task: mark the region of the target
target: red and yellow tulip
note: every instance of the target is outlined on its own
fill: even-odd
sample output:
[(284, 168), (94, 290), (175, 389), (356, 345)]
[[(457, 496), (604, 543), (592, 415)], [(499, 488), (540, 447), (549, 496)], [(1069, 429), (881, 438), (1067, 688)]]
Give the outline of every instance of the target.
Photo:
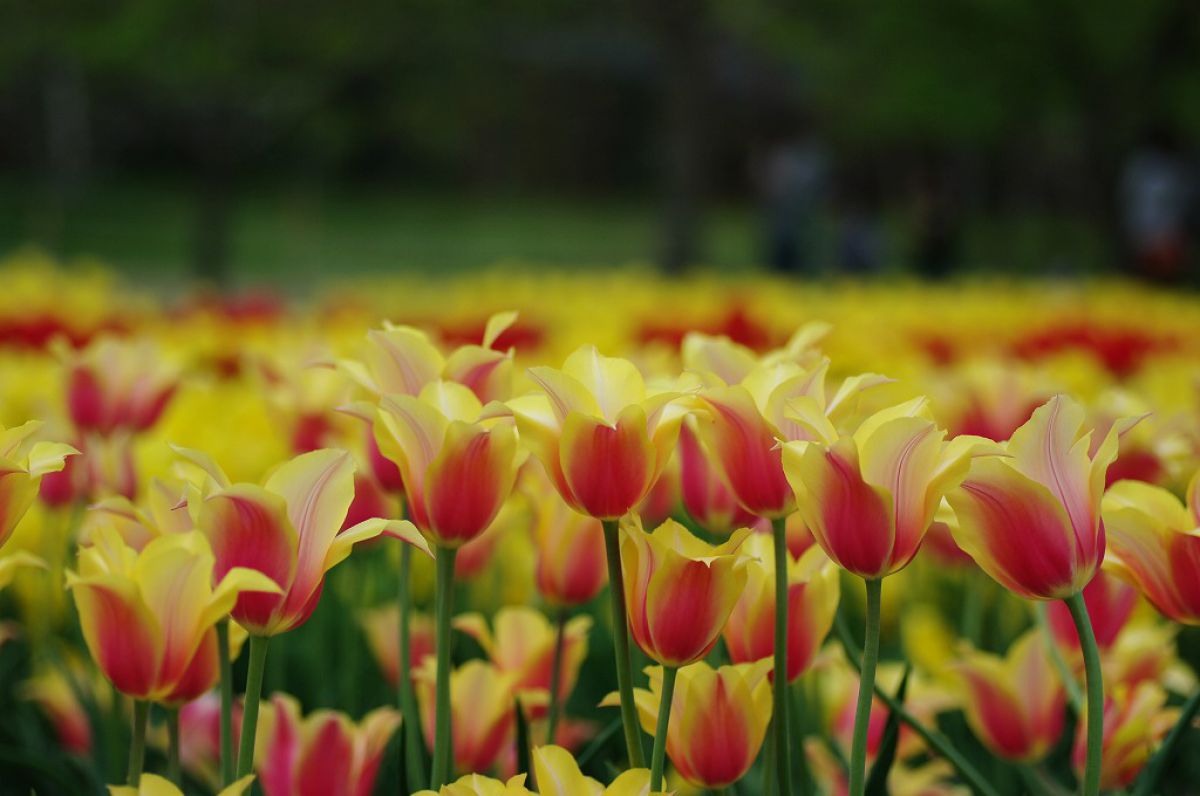
[(286, 695), (275, 694), (264, 707), (263, 724), (255, 751), (255, 767), (265, 796), (360, 796), (371, 793), (389, 740), (401, 722), (401, 715), (390, 707), (376, 708), (357, 723), (344, 714), (328, 710), (321, 710), (302, 717), (298, 700)]
[[(497, 761), (511, 737), (515, 725), (514, 702), (514, 677), (490, 663), (473, 660), (450, 672), (451, 744), (453, 768), (460, 772), (488, 771)], [(415, 673), (418, 702), (426, 741), (430, 746), (434, 746), (436, 715), (435, 704), (436, 664), (432, 657), (427, 657), (422, 668)]]
[[(1132, 784), (1156, 750), (1160, 742), (1176, 723), (1180, 710), (1167, 707), (1167, 693), (1158, 683), (1143, 682), (1133, 687), (1119, 686), (1107, 697), (1104, 706), (1104, 753), (1101, 759), (1101, 788), (1105, 790), (1122, 789)], [(1081, 722), (1075, 738), (1071, 759), (1076, 771), (1082, 773), (1086, 760), (1086, 736)]]
[[(808, 669), (832, 625), (840, 597), (839, 572), (820, 549), (812, 548), (798, 561), (788, 561), (788, 681), (793, 682)], [(774, 555), (770, 538), (763, 534), (752, 534), (743, 545), (740, 553), (751, 559), (746, 565), (747, 583), (727, 622), (723, 634), (730, 658), (735, 664), (752, 662), (773, 657), (774, 647), (775, 596)]]
[(339, 533), (353, 496), (354, 462), (346, 451), (327, 449), (300, 455), (278, 467), (261, 486), (247, 483), (233, 484), (215, 464), (193, 451), (185, 454), (202, 466), (210, 481), (203, 491), (194, 489), (188, 503), (196, 526), (209, 538), (216, 560), (217, 577), (234, 568), (248, 568), (261, 573), (279, 586), (275, 593), (249, 593), (240, 595), (231, 613), (234, 619), (253, 635), (268, 636), (280, 634), (305, 622), (315, 608), (323, 587), (325, 573), (349, 555), (355, 543), (386, 533), (429, 552), (427, 544), (409, 523), (372, 518)]
[(530, 463), (524, 484), (534, 506), (532, 534), (537, 562), (535, 576), (538, 592), (552, 605), (561, 607), (582, 605), (595, 597), (607, 582), (604, 535), (600, 521), (570, 509), (550, 484), (538, 465)]
[[(701, 661), (679, 669), (670, 708), (671, 714), (666, 741), (666, 754), (680, 775), (696, 787), (722, 788), (742, 779), (760, 751), (772, 713), (772, 695), (768, 675), (772, 663), (767, 661), (714, 668)], [(642, 727), (649, 733), (656, 732), (664, 671), (658, 667), (648, 667), (650, 690), (635, 689), (635, 698)], [(601, 705), (616, 705), (617, 694), (609, 694)]]
[(32, 440), (43, 425), (40, 421), (31, 421), (11, 429), (0, 426), (0, 549), (4, 546), (38, 494), (42, 476), (63, 470), (66, 458), (78, 452), (70, 446), (60, 443)]
[(1100, 510), (1107, 467), (1116, 457), (1118, 434), (1128, 423), (1115, 424), (1102, 440), (1092, 440), (1084, 426), (1085, 410), (1077, 401), (1060, 394), (1035, 410), (1029, 421), (1016, 430), (1003, 448), (1005, 456), (975, 458), (962, 485), (947, 497), (958, 518), (953, 530), (956, 542), (986, 572), (1015, 594), (1030, 599), (1064, 599), (1078, 592), (1091, 581), (1104, 556), (1105, 543)]
[[(389, 684), (394, 687), (399, 684), (401, 667), (398, 632), (399, 624), (399, 605), (391, 605), (365, 611), (359, 618), (366, 636), (368, 645)], [(409, 661), (404, 670), (413, 675), (422, 665), (424, 660), (435, 653), (435, 631), (433, 618), (427, 614), (412, 612), (409, 617)]]
[(969, 724), (976, 735), (991, 752), (1006, 759), (1029, 762), (1041, 760), (1056, 743), (1064, 729), (1065, 694), (1061, 683), (1048, 656), (1044, 639), (1034, 630), (1016, 640), (1003, 658), (969, 648), (951, 668), (958, 682), (958, 695)]
[[(539, 719), (545, 715), (553, 676), (556, 635), (555, 626), (538, 610), (526, 607), (506, 607), (499, 610), (493, 620), (494, 632), (490, 629), (484, 617), (477, 613), (461, 614), (454, 619), (454, 627), (475, 639), (498, 670), (512, 679), (512, 685), (532, 719)], [(587, 638), (592, 622), (589, 616), (578, 616), (566, 622), (563, 629), (563, 646), (560, 668), (558, 700), (564, 704), (573, 689), (588, 648)]]
[(97, 533), (93, 545), (80, 551), (78, 572), (67, 572), (67, 584), (74, 596), (85, 641), (97, 665), (117, 689), (133, 698), (173, 703), (186, 701), (211, 687), (219, 675), (214, 625), (228, 614), (238, 600), (252, 594), (279, 595), (280, 587), (266, 575), (245, 567), (230, 567), (221, 572), (205, 537), (197, 532), (164, 536), (152, 541), (140, 552), (128, 546), (115, 531)]
[(694, 536), (677, 522), (669, 519), (651, 533), (643, 531), (638, 521), (634, 519), (622, 526), (621, 556), (629, 623), (633, 639), (648, 656), (665, 666), (680, 667), (703, 658), (716, 643), (746, 584), (746, 559), (738, 549), (751, 532), (742, 528), (721, 545), (710, 545)]
[(790, 441), (783, 446), (783, 468), (797, 496), (798, 511), (820, 546), (837, 565), (865, 579), (878, 579), (904, 568), (916, 554), (944, 496), (966, 476), (973, 455), (982, 448), (979, 438), (959, 437), (949, 442), (928, 415), (927, 402), (921, 398), (881, 411), (864, 420), (852, 434), (840, 434), (824, 414), (796, 401), (792, 405), (792, 421), (810, 430), (812, 441)]
[(1174, 621), (1190, 625), (1200, 625), (1200, 533), (1200, 474), (1189, 485), (1186, 505), (1165, 489), (1136, 481), (1121, 481), (1113, 485), (1103, 499), (1103, 518), (1108, 540), (1108, 554), (1105, 565), (1132, 584), (1161, 612)]

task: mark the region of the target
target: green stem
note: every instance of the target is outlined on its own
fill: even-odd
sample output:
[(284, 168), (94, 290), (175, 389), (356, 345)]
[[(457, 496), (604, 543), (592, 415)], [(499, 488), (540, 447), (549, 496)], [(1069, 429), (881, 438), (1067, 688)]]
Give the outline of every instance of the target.
[(875, 676), (879, 647), (881, 593), (882, 579), (865, 579), (866, 597), (865, 639), (855, 719), (849, 775), (849, 796), (863, 796), (865, 789), (868, 731), (875, 684)]
[(177, 786), (182, 786), (182, 780), (180, 758), (180, 733), (179, 710), (176, 706), (166, 710), (166, 719), (168, 734), (168, 754), (167, 763), (168, 779)]
[(251, 635), (249, 639), (249, 656), (237, 766), (236, 770), (238, 779), (250, 774), (254, 766), (254, 757), (259, 708), (266, 661), (267, 650), (270, 638), (266, 636)]
[(1158, 783), (1182, 737), (1191, 729), (1193, 721), (1200, 707), (1200, 690), (1199, 688), (1185, 704), (1176, 723), (1153, 758), (1143, 771), (1135, 786), (1132, 796), (1151, 796), (1156, 792)]
[(224, 618), (216, 625), (220, 671), (220, 771), (222, 787), (226, 787), (233, 783), (236, 762), (234, 754), (232, 720), (233, 686), (232, 663), (230, 653), (229, 628), (229, 618)]
[(400, 584), (398, 596), (399, 618), (399, 672), (398, 693), (401, 712), (403, 716), (405, 768), (408, 792), (415, 792), (421, 789), (426, 781), (424, 740), (420, 728), (420, 721), (412, 685), (410, 624), (411, 606), (409, 577), (411, 566), (411, 546), (402, 543), (400, 553)]
[(980, 645), (983, 614), (983, 600), (980, 588), (973, 588), (969, 577), (964, 579), (963, 606), (961, 628), (963, 637), (970, 641), (972, 645), (977, 647)]
[(770, 733), (765, 737), (763, 757), (763, 782), (761, 791), (764, 796), (774, 796), (777, 781), (776, 750), (775, 734)]
[(671, 666), (663, 666), (662, 689), (653, 747), (649, 793), (659, 793), (662, 789), (662, 784), (667, 736), (676, 678), (678, 668)]
[(780, 794), (792, 794), (789, 728), (788, 671), (787, 657), (788, 643), (788, 615), (789, 601), (788, 564), (790, 556), (786, 542), (786, 517), (779, 517), (772, 520), (775, 573), (774, 669), (774, 701), (772, 722), (776, 748), (776, 765)]
[[(876, 684), (875, 693), (901, 721), (912, 729), (928, 746), (950, 762), (966, 782), (977, 792), (986, 796), (999, 796), (999, 792), (952, 744), (943, 734), (926, 726), (912, 714), (888, 692)], [(856, 670), (861, 670), (860, 654), (854, 641), (850, 636), (844, 617), (839, 613), (835, 619), (835, 631), (846, 652), (847, 657)]]
[(434, 748), (431, 778), (431, 789), (436, 791), (450, 779), (452, 764), (452, 741), (450, 685), (451, 645), (451, 625), (456, 548), (438, 547), (436, 557), (435, 607), (436, 617), (436, 707)]
[(1087, 758), (1082, 791), (1083, 796), (1095, 796), (1099, 793), (1102, 755), (1103, 749), (1104, 695), (1099, 652), (1085, 602), (1080, 591), (1065, 600), (1073, 618), (1080, 641), (1084, 659), (1086, 682)]
[(559, 693), (561, 686), (561, 671), (564, 648), (565, 626), (567, 615), (566, 608), (560, 608), (557, 614), (555, 632), (555, 643), (553, 656), (548, 710), (547, 717), (547, 745), (555, 744), (556, 732), (560, 710), (559, 699)]
[(614, 645), (621, 712), (630, 768), (645, 768), (645, 763), (636, 708), (633, 695), (632, 674), (623, 575), (621, 564), (618, 520), (604, 520), (602, 524), (605, 538), (610, 591)]
[(1084, 697), (1077, 680), (1064, 659), (1056, 642), (1048, 619), (1046, 602), (1038, 602), (1035, 606), (1035, 619), (1040, 631), (1043, 635), (1049, 657), (1063, 683), (1069, 703), (1076, 716), (1081, 716), (1083, 712)]
[(149, 702), (142, 700), (134, 700), (134, 714), (126, 781), (127, 785), (137, 788), (139, 786), (145, 755), (145, 739), (150, 707)]

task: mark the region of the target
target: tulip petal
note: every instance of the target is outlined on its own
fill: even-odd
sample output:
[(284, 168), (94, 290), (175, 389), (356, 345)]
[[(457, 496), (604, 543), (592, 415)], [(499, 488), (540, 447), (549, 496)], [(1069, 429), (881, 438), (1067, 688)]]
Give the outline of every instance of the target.
[(73, 591), (83, 634), (89, 650), (103, 673), (120, 692), (136, 697), (146, 697), (152, 694), (162, 655), (163, 635), (157, 620), (142, 600), (132, 581), (123, 577), (107, 576), (81, 578), (68, 572), (67, 584)]
[(425, 490), (426, 506), (431, 531), (435, 532), (441, 544), (460, 545), (478, 536), (492, 523), (512, 489), (516, 474), (517, 433), (513, 426), (504, 424), (485, 429), (479, 425), (456, 421), (448, 426), (441, 449), (429, 466)]
[(652, 485), (657, 461), (657, 452), (647, 434), (645, 413), (639, 405), (633, 404), (622, 410), (615, 427), (579, 413), (573, 413), (567, 418), (562, 431), (559, 454), (562, 472), (579, 506), (589, 515), (601, 519), (616, 519), (627, 513), (641, 501)]
[(48, 473), (59, 472), (64, 468), (66, 458), (81, 453), (75, 448), (67, 444), (41, 441), (34, 444), (29, 453), (29, 474), (36, 478)]
[(426, 384), (438, 378), (443, 366), (442, 356), (426, 334), (412, 327), (395, 326), (380, 330), (372, 330), (367, 333), (368, 344), (365, 358), (369, 372), (372, 391), (378, 394), (399, 394), (416, 396)]

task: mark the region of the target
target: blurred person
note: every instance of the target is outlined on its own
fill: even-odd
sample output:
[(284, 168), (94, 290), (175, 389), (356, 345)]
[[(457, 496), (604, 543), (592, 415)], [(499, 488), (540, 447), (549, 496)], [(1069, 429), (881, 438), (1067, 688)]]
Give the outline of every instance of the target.
[(1123, 169), (1119, 189), (1121, 219), (1131, 264), (1138, 275), (1158, 280), (1175, 281), (1183, 276), (1191, 246), (1192, 231), (1189, 227), (1196, 194), (1194, 174), (1173, 131), (1163, 126), (1156, 126), (1146, 136), (1142, 144), (1131, 153)]
[(828, 166), (828, 158), (824, 147), (807, 124), (802, 123), (786, 128), (767, 142), (756, 169), (756, 177), (762, 200), (767, 262), (775, 272), (790, 274), (811, 274), (815, 269), (814, 258), (816, 217), (825, 196)]

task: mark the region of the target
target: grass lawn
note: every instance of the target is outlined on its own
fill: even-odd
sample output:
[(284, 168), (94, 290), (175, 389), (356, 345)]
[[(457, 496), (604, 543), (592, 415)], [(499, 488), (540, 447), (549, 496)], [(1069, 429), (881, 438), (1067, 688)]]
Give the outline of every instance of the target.
[[(269, 282), (302, 289), (321, 278), (379, 274), (399, 269), (445, 274), (507, 261), (570, 268), (607, 267), (652, 262), (659, 249), (659, 210), (649, 201), (454, 195), (381, 190), (319, 191), (312, 187), (271, 187), (246, 188), (233, 203), (230, 246), (231, 272), (235, 286)], [(0, 180), (0, 254), (25, 245), (43, 246), (64, 258), (95, 257), (144, 284), (171, 288), (189, 276), (195, 202), (193, 194), (180, 184), (97, 183), (82, 194), (66, 212), (55, 212), (40, 187), (10, 178)], [(1088, 226), (1069, 220), (1022, 216), (1014, 219), (978, 218), (968, 224), (963, 254), (967, 269), (999, 268), (1011, 273), (1037, 273), (1053, 270), (1093, 272), (1105, 261), (1103, 243)], [(723, 271), (750, 269), (759, 258), (759, 226), (753, 206), (721, 206), (710, 212), (705, 233), (704, 264)], [(888, 218), (887, 271), (900, 271), (909, 249), (902, 218)], [(828, 222), (822, 250), (833, 252)]]

